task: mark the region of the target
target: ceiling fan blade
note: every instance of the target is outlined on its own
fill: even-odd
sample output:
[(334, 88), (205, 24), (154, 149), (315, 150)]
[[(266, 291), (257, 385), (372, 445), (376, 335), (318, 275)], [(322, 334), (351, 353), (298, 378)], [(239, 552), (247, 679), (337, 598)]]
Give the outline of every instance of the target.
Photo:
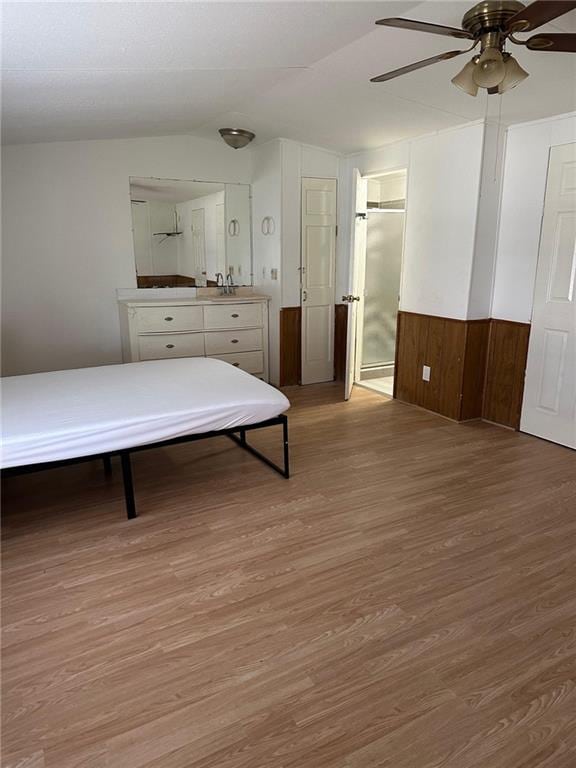
[(449, 51), (414, 63), (370, 79), (370, 82), (383, 82), (430, 65), (443, 60), (449, 59), (467, 52), (467, 50), (459, 50), (457, 51)]
[(473, 35), (462, 29), (429, 23), (415, 20), (400, 18), (388, 18), (386, 19), (381, 19), (375, 22), (378, 25), (387, 26), (448, 36), (464, 39), (474, 39)]
[(517, 13), (509, 19), (506, 25), (507, 32), (521, 32), (530, 31), (576, 8), (576, 1), (572, 0), (536, 0), (521, 11)]
[(542, 33), (531, 37), (526, 42), (526, 47), (531, 50), (539, 51), (562, 52), (569, 52), (576, 53), (576, 33), (556, 34), (548, 34)]

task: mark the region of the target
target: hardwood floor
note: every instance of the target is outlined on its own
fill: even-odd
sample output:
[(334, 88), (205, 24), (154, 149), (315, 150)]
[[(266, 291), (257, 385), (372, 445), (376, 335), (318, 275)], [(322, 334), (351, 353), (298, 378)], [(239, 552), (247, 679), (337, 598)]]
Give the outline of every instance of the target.
[[(482, 422), (458, 424), (358, 388), (347, 405), (335, 384), (285, 390), (294, 403), (290, 425), (294, 477), (286, 482), (225, 439), (137, 454), (133, 463), (141, 518), (128, 523), (123, 516), (119, 467), (107, 482), (98, 462), (6, 481), (4, 504), (3, 589), (3, 767), (12, 768), (574, 768), (576, 764), (576, 458), (570, 450)], [(253, 438), (258, 447), (280, 452), (280, 438), (271, 431)]]

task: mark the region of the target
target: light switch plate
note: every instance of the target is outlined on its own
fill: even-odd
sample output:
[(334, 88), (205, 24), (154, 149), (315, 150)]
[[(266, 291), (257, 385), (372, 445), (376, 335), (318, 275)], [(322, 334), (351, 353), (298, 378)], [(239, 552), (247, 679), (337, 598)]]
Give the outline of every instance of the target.
[(422, 371), (422, 378), (424, 381), (429, 382), (430, 380), (431, 370), (430, 366), (424, 365)]

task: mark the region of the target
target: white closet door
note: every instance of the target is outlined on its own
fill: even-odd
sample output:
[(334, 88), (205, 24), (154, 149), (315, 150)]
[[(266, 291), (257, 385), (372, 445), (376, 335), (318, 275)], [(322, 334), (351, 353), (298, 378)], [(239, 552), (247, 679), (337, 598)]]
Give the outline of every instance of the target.
[(153, 269), (149, 207), (147, 202), (132, 202), (131, 206), (132, 214), (132, 228), (135, 258), (137, 275), (150, 275), (154, 274)]
[(576, 144), (568, 144), (551, 148), (540, 243), (539, 256), (521, 423), (521, 430), (576, 449), (576, 305), (575, 294), (576, 250)]
[(302, 182), (301, 221), (302, 243), (302, 384), (330, 381), (334, 378), (334, 334), (336, 211), (336, 180), (304, 178)]
[[(224, 276), (226, 273), (226, 247), (225, 224), (225, 204), (222, 202), (215, 205), (216, 213), (216, 245), (217, 251), (216, 268), (215, 272), (219, 272)], [(210, 275), (213, 280), (215, 275)]]
[(205, 213), (204, 208), (199, 208), (191, 211), (192, 253), (192, 258), (194, 266), (194, 276), (197, 280), (201, 280), (206, 277), (205, 237)]

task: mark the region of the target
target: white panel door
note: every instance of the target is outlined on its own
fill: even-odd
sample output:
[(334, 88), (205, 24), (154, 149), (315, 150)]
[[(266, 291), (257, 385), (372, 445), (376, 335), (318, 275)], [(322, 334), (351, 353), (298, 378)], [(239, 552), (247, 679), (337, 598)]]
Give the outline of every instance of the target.
[(551, 147), (539, 254), (521, 424), (521, 430), (576, 449), (576, 308), (575, 285), (576, 259), (576, 143)]
[(302, 260), (302, 384), (307, 384), (334, 380), (334, 335), (336, 212), (337, 183), (335, 179), (324, 179), (302, 178), (301, 218)]
[(147, 202), (132, 202), (131, 206), (132, 214), (132, 227), (136, 268), (137, 275), (153, 275), (153, 269), (149, 207)]
[(194, 277), (202, 283), (206, 278), (206, 259), (205, 252), (206, 248), (205, 237), (205, 213), (204, 208), (199, 208), (191, 211), (191, 229), (192, 237), (191, 241), (192, 259), (194, 266)]
[(367, 206), (368, 180), (361, 177), (360, 173), (356, 168), (354, 172), (355, 194), (355, 207), (353, 212), (351, 261), (349, 289), (351, 293), (346, 297), (342, 297), (343, 301), (349, 300), (347, 335), (347, 352), (345, 386), (345, 400), (350, 398), (354, 382), (359, 379), (360, 368), (362, 356), (362, 335), (359, 331), (357, 318), (362, 317), (364, 309), (364, 281), (366, 258), (367, 232)]
[(224, 203), (219, 203), (215, 205), (216, 211), (216, 248), (217, 252), (216, 263), (216, 268), (215, 272), (219, 272), (224, 276), (226, 273), (226, 247), (225, 224), (225, 207)]

